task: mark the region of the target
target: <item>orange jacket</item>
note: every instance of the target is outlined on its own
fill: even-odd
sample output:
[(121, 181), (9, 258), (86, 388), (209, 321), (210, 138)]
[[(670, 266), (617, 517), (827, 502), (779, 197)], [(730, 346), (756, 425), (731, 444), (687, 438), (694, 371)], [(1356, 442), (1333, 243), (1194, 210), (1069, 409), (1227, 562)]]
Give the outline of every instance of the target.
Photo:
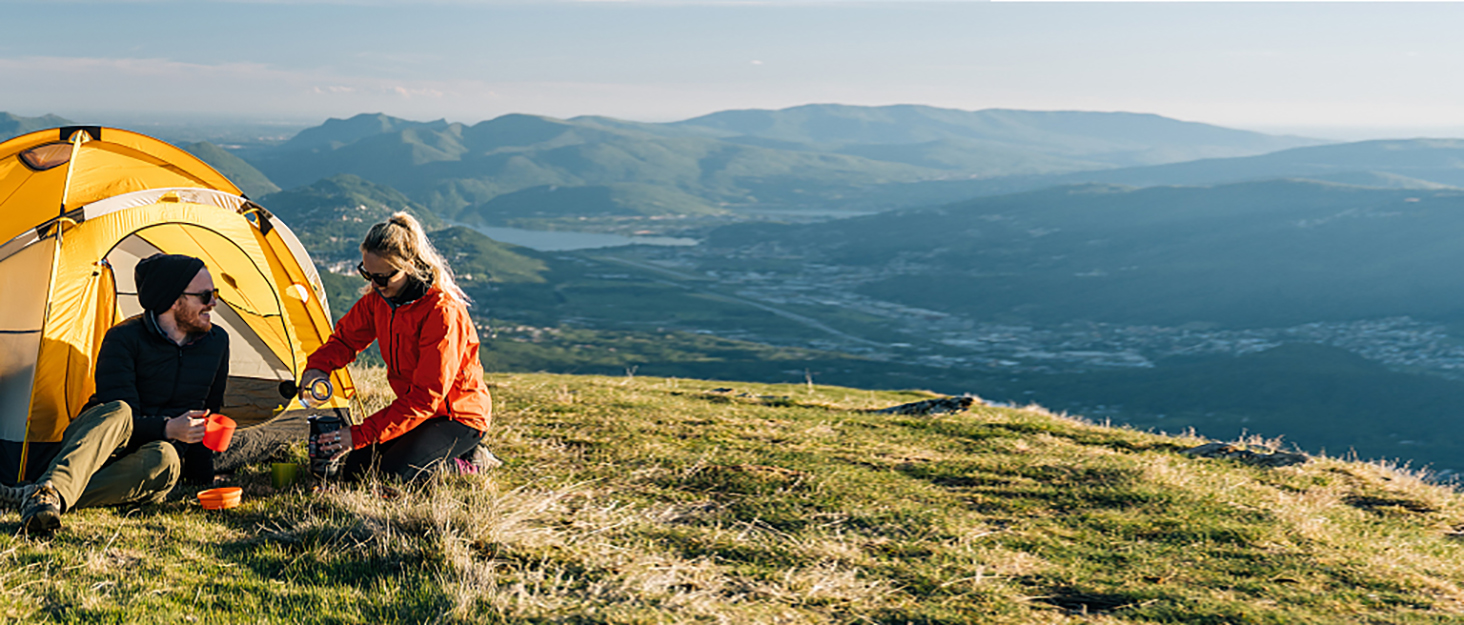
[(307, 367), (329, 372), (344, 367), (376, 339), (387, 366), (387, 379), (397, 399), (350, 430), (354, 449), (399, 437), (431, 417), (443, 416), (483, 432), (488, 427), (492, 406), (479, 357), (480, 341), (465, 305), (434, 286), (418, 299), (393, 308), (386, 298), (375, 292), (364, 294), (338, 323), (331, 338), (308, 358)]

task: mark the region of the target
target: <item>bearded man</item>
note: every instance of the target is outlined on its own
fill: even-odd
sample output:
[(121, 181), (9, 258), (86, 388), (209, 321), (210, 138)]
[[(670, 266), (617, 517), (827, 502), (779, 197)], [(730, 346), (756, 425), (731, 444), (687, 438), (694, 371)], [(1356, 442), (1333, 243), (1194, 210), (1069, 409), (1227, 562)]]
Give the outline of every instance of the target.
[(206, 415), (222, 406), (229, 361), (229, 337), (223, 329), (212, 324), (210, 314), (218, 300), (213, 281), (202, 260), (188, 256), (156, 254), (141, 261), (134, 270), (138, 299), (145, 311), (112, 327), (101, 342), (96, 369), (96, 390), (81, 412), (66, 428), (58, 454), (32, 486), (10, 491), (10, 498), (22, 499), (21, 518), (25, 532), (46, 535), (61, 527), (61, 513), (78, 508), (162, 501), (181, 478), (199, 484), (213, 480), (212, 452), (201, 445)]

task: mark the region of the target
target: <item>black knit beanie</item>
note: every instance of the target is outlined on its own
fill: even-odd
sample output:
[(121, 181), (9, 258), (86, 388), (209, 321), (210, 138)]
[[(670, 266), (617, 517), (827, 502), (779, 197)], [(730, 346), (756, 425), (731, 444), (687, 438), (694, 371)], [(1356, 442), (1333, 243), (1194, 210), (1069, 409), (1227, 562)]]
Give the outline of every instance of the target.
[(135, 278), (139, 302), (144, 308), (155, 313), (165, 313), (182, 294), (201, 268), (206, 264), (200, 259), (184, 255), (170, 254), (155, 254), (138, 262), (135, 271)]

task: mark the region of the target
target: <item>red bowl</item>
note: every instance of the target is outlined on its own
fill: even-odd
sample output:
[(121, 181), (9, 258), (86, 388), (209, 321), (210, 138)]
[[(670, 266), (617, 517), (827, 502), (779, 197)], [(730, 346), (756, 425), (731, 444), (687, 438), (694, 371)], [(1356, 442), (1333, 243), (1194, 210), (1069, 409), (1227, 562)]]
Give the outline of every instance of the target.
[(213, 510), (233, 508), (240, 504), (242, 497), (242, 489), (238, 487), (222, 487), (203, 491), (198, 494), (199, 502), (205, 510)]

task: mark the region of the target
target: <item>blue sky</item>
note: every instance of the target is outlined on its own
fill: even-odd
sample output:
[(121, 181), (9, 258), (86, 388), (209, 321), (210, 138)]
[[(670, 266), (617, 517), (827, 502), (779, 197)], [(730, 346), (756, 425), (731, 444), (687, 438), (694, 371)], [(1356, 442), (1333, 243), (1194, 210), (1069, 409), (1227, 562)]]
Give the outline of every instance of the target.
[(594, 114), (649, 121), (673, 120), (730, 108), (777, 108), (817, 102), (875, 105), (913, 103), (964, 109), (1126, 110), (1232, 126), (1346, 138), (1373, 136), (1464, 136), (1464, 38), (1457, 37), (1464, 7), (1453, 3), (1148, 3), (739, 1), (453, 2), (47, 2), (0, 1), (0, 110), (25, 115), (54, 113), (80, 120), (109, 114), (153, 118), (208, 116), (308, 122), (368, 112), (473, 123), (512, 111), (565, 117)]

